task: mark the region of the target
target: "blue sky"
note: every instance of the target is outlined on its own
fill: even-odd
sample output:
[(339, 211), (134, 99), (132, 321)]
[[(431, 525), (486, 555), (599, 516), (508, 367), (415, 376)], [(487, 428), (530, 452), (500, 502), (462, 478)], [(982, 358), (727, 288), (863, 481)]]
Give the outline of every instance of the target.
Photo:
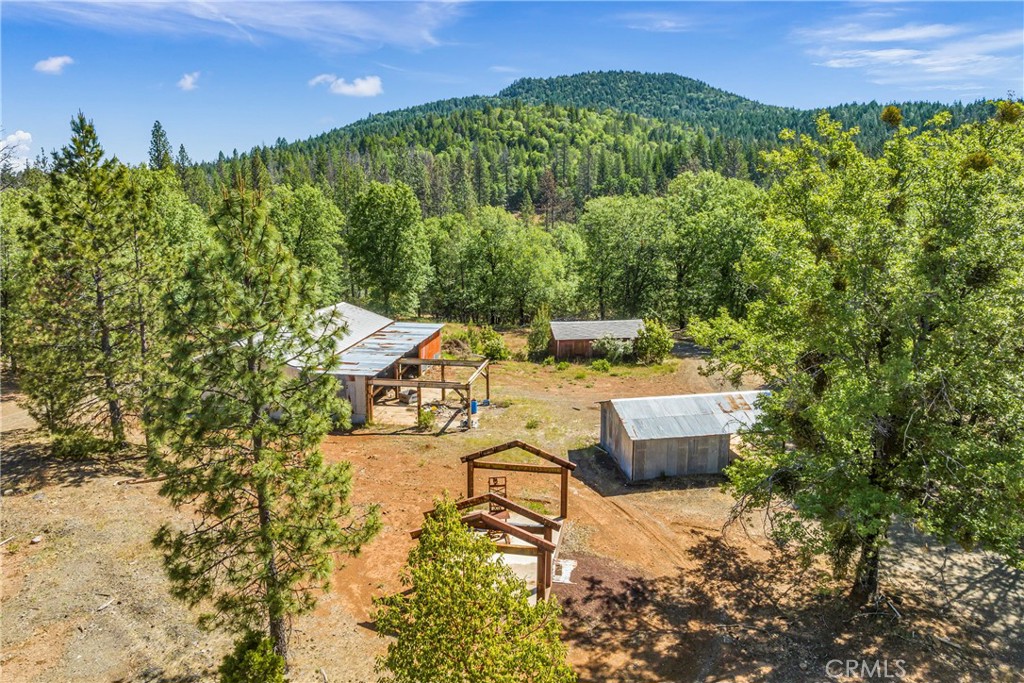
[(183, 0), (48, 2), (3, 1), (2, 12), (2, 115), (5, 143), (23, 158), (63, 145), (69, 137), (69, 120), (79, 109), (95, 121), (105, 148), (128, 163), (145, 161), (153, 120), (161, 120), (174, 146), (183, 142), (193, 159), (210, 159), (220, 152), (304, 138), (375, 113), (449, 97), (494, 93), (517, 78), (613, 69), (678, 73), (765, 103), (809, 108), (852, 101), (970, 100), (1024, 93), (1024, 2), (791, 2), (567, 3), (494, 2), (364, 3), (281, 1), (188, 2)]

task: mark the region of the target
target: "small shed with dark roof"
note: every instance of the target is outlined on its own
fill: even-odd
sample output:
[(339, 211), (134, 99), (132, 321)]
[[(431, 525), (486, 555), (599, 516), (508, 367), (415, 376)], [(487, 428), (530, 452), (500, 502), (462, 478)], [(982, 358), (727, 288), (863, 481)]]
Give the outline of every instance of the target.
[(627, 320), (567, 321), (554, 321), (550, 323), (551, 330), (550, 353), (557, 359), (580, 357), (589, 358), (594, 356), (592, 344), (596, 340), (606, 337), (629, 341), (634, 340), (643, 326), (643, 321), (638, 319)]

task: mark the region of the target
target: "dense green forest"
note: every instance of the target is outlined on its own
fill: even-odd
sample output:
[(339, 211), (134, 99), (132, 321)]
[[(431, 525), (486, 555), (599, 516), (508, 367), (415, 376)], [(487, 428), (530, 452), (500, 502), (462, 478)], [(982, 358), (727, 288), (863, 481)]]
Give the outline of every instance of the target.
[[(273, 181), (291, 184), (316, 183), (345, 211), (364, 183), (400, 181), (413, 188), (426, 217), (469, 212), (476, 206), (494, 206), (517, 212), (526, 207), (538, 210), (548, 219), (574, 220), (588, 199), (599, 196), (663, 194), (670, 180), (683, 171), (713, 170), (725, 176), (765, 183), (759, 154), (778, 148), (778, 135), (784, 129), (813, 134), (817, 111), (767, 106), (678, 75), (629, 72), (601, 72), (545, 79), (521, 79), (493, 97), (482, 96), (445, 100), (378, 115), (303, 141), (289, 143), (281, 138), (275, 145), (224, 156), (201, 167), (209, 183), (224, 182), (239, 165), (263, 166)], [(858, 144), (874, 155), (880, 152), (888, 132), (880, 117), (883, 105), (873, 103), (832, 106), (825, 111), (848, 127), (859, 127)], [(953, 125), (991, 115), (991, 105), (980, 101), (968, 105), (913, 102), (899, 104), (907, 126), (920, 127), (939, 111), (950, 111)], [(186, 154), (178, 165), (189, 164)]]

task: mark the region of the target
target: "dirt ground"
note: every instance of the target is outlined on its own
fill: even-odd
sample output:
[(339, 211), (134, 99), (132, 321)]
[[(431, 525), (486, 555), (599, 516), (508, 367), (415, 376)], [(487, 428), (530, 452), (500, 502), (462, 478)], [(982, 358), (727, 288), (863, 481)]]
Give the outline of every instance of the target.
[[(312, 612), (293, 623), (294, 681), (373, 681), (373, 659), (387, 645), (372, 629), (372, 598), (399, 588), (398, 574), (412, 543), (408, 534), (439, 494), (464, 495), (466, 481), (459, 455), (518, 437), (578, 463), (570, 487), (569, 518), (560, 557), (579, 562), (571, 582), (553, 588), (564, 609), (565, 638), (581, 681), (794, 681), (861, 680), (873, 676), (829, 676), (845, 667), (831, 660), (878, 663), (874, 678), (880, 680), (884, 662), (890, 678), (922, 682), (1024, 680), (1024, 578), (990, 555), (932, 546), (908, 529), (898, 528), (890, 556), (901, 554), (882, 579), (892, 603), (875, 610), (851, 611), (841, 598), (841, 589), (820, 570), (803, 571), (759, 534), (756, 523), (722, 532), (732, 502), (715, 478), (667, 480), (627, 487), (610, 460), (593, 449), (600, 428), (597, 401), (612, 397), (717, 391), (727, 388), (721, 381), (699, 375), (700, 352), (680, 345), (677, 358), (657, 368), (616, 367), (604, 374), (576, 364), (566, 369), (523, 362), (502, 362), (494, 367), (491, 407), (481, 409), (479, 430), (420, 434), (396, 405), (393, 419), (347, 435), (331, 435), (324, 444), (326, 458), (352, 462), (357, 506), (380, 503), (385, 527), (359, 558), (341, 558), (332, 589)], [(149, 542), (159, 524), (187, 522), (157, 496), (156, 485), (118, 485), (142, 474), (142, 459), (63, 460), (49, 457), (47, 445), (6, 385), (2, 403), (2, 539), (13, 538), (2, 547), (2, 681), (210, 681), (231, 640), (227, 635), (199, 632), (189, 611), (170, 597), (159, 559)], [(557, 508), (557, 477), (518, 474), (509, 477), (509, 494), (544, 508)]]

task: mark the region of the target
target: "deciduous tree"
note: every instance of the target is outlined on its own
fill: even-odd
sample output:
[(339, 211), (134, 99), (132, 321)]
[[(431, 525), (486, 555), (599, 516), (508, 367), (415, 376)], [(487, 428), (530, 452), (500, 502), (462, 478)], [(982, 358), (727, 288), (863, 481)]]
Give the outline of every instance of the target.
[(902, 518), (941, 540), (1000, 552), (1018, 566), (1024, 566), (1024, 364), (1019, 334), (1024, 327), (1024, 126), (1005, 117), (949, 130), (947, 116), (936, 117), (921, 134), (897, 127), (879, 159), (866, 156), (854, 144), (854, 134), (824, 116), (818, 122), (820, 141), (804, 136), (768, 158), (774, 180), (766, 224), (742, 264), (743, 275), (759, 294), (741, 320), (726, 314), (693, 328), (698, 341), (711, 347), (716, 359), (711, 369), (761, 375), (773, 389), (755, 429), (746, 435), (749, 451), (728, 470), (732, 488), (739, 498), (737, 513), (766, 508), (778, 540), (795, 542), (808, 555), (826, 553), (838, 571), (854, 566), (853, 599), (860, 604), (877, 593), (882, 552), (892, 520)]

